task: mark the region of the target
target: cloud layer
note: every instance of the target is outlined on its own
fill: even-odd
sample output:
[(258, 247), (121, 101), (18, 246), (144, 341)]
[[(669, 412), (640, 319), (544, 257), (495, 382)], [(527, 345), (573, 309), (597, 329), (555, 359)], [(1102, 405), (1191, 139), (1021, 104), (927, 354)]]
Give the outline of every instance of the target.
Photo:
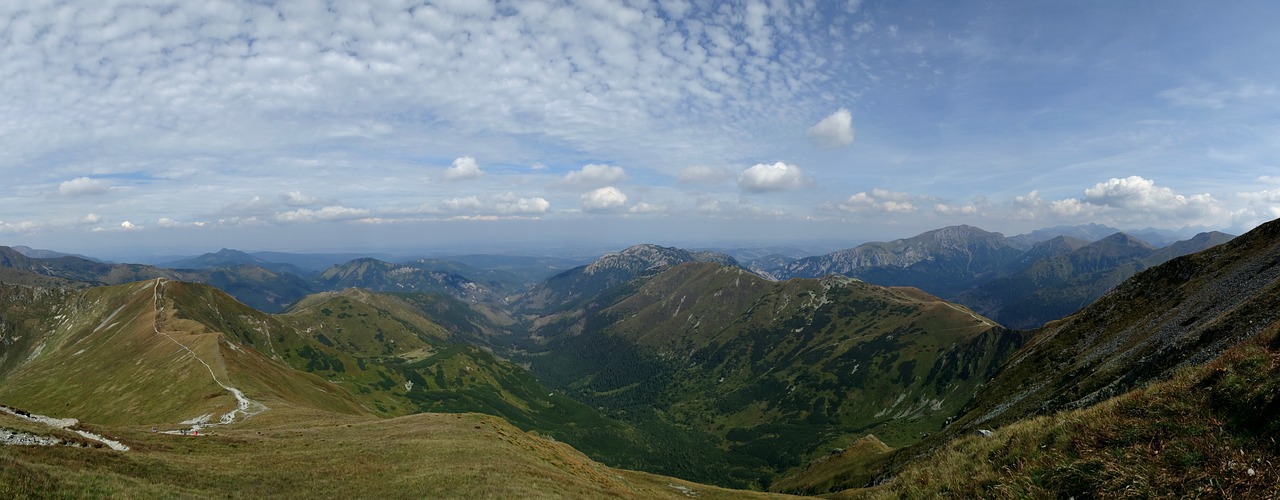
[[(85, 235), (130, 233), (139, 244), (166, 240), (165, 233), (192, 230), (255, 242), (250, 231), (314, 227), (315, 235), (338, 234), (327, 226), (475, 219), (584, 221), (583, 239), (606, 233), (622, 220), (670, 220), (638, 239), (705, 233), (684, 220), (734, 221), (750, 235), (760, 220), (785, 220), (821, 239), (834, 223), (848, 234), (888, 226), (911, 230), (970, 222), (1010, 233), (1040, 224), (1100, 222), (1129, 227), (1200, 227), (1240, 231), (1279, 215), (1275, 159), (1280, 151), (1273, 102), (1280, 91), (1280, 44), (1269, 21), (1280, 16), (1280, 5), (1232, 5), (1214, 9), (1176, 8), (1135, 28), (1144, 8), (1118, 1), (1084, 12), (1060, 12), (1048, 6), (999, 1), (985, 7), (847, 2), (740, 2), (636, 1), (253, 2), (230, 1), (69, 2), (32, 0), (0, 4), (0, 236), (80, 245)], [(1106, 60), (1079, 57), (1106, 48)]]

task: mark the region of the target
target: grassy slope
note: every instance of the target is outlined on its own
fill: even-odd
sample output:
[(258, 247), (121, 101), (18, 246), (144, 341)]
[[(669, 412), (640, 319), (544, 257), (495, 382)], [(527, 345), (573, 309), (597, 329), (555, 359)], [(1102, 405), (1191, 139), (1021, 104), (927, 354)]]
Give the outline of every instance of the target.
[(1270, 222), (1230, 242), (1196, 254), (1181, 257), (1136, 275), (1079, 313), (1039, 329), (1028, 343), (991, 382), (955, 426), (961, 433), (979, 425), (1000, 425), (1022, 417), (1091, 404), (1172, 374), (1177, 367), (1207, 362), (1231, 346), (1254, 335), (1280, 317), (1280, 243), (1280, 222)]
[[(294, 371), (251, 350), (242, 349), (224, 333), (174, 315), (173, 301), (168, 298), (168, 286), (206, 288), (168, 282), (158, 301), (153, 293), (155, 280), (124, 285), (88, 289), (50, 306), (45, 330), (32, 333), (36, 345), (26, 345), (19, 357), (26, 360), (0, 378), (0, 399), (15, 406), (54, 416), (72, 415), (95, 424), (149, 426), (155, 424), (171, 424), (205, 414), (220, 415), (236, 407), (234, 398), (212, 380), (210, 368), (223, 383), (241, 388), (250, 398), (262, 400), (269, 406), (278, 401), (289, 401), (340, 412), (360, 412), (358, 403), (336, 387), (315, 376)], [(181, 343), (210, 365), (208, 369), (177, 343)], [(157, 324), (169, 337), (155, 333)]]
[[(312, 412), (281, 407), (236, 428), (219, 429), (199, 438), (154, 434), (141, 430), (112, 432), (134, 449), (129, 452), (63, 447), (0, 446), (0, 497), (70, 497), (103, 496), (208, 498), (213, 497), (278, 497), (301, 498), (333, 497), (524, 498), (685, 498), (684, 487), (701, 498), (754, 498), (763, 494), (721, 489), (643, 473), (612, 469), (598, 464), (568, 446), (521, 431), (496, 418), (477, 414), (421, 414), (386, 420)], [(9, 427), (9, 422), (0, 418), (0, 427)]]
[(304, 299), (286, 315), (268, 316), (236, 303), (212, 288), (173, 283), (172, 287), (190, 288), (177, 313), (230, 335), (246, 345), (302, 371), (313, 373), (343, 388), (372, 413), (390, 417), (422, 412), (481, 412), (502, 417), (521, 429), (534, 429), (578, 447), (594, 457), (612, 465), (653, 470), (656, 445), (637, 436), (634, 429), (543, 385), (525, 369), (498, 358), (479, 347), (457, 343), (457, 339), (484, 335), (483, 329), (455, 334), (423, 316), (423, 310), (449, 313), (451, 323), (483, 323), (483, 319), (458, 313), (456, 299), (433, 300), (419, 295), (388, 295), (356, 290), (318, 294)]
[[(0, 447), (0, 495), (255, 496), (493, 496), (646, 497), (683, 495), (673, 484), (708, 496), (741, 495), (667, 478), (607, 469), (563, 444), (526, 434), (496, 417), (420, 414), (387, 420), (370, 417), (346, 391), (313, 374), (297, 371), (257, 351), (283, 356), (293, 345), (274, 338), (308, 338), (279, 319), (253, 311), (211, 287), (167, 281), (156, 299), (153, 281), (93, 289), (56, 302), (43, 316), (60, 323), (38, 346), (25, 345), (25, 362), (0, 379), (0, 401), (51, 416), (81, 418), (89, 429), (126, 440), (135, 450), (124, 454), (92, 449)], [(563, 396), (550, 393), (522, 370), (471, 346), (434, 346), (412, 332), (429, 354), (396, 366), (415, 385), (394, 399), (405, 406), (452, 411), (482, 409), (556, 436), (561, 431), (601, 446), (627, 447), (626, 428)], [(194, 350), (223, 379), (271, 409), (232, 427), (213, 427), (216, 437), (188, 440), (146, 432), (154, 425), (164, 426), (205, 413), (221, 414), (235, 406), (230, 394), (215, 385), (207, 370), (173, 342), (154, 333), (157, 317), (161, 329)], [(353, 320), (380, 310), (347, 304)], [(29, 424), (0, 420), (0, 426), (36, 432)], [(344, 346), (347, 339), (335, 334), (329, 342)]]
[[(544, 352), (528, 357), (536, 372), (594, 406), (604, 407), (614, 416), (641, 427), (682, 429), (688, 438), (718, 443), (715, 449), (684, 447), (702, 451), (701, 467), (717, 467), (723, 481), (768, 483), (771, 475), (871, 432), (902, 445), (933, 431), (970, 400), (978, 384), (993, 371), (994, 363), (1020, 345), (1021, 337), (990, 326), (966, 312), (914, 289), (886, 289), (849, 280), (769, 282), (739, 270), (708, 264), (684, 264), (645, 281), (592, 300), (600, 307), (584, 316), (569, 314), (546, 320), (535, 333), (550, 339)], [(666, 471), (693, 475), (697, 471)]]
[(954, 441), (934, 453), (913, 462), (891, 482), (869, 490), (849, 490), (839, 496), (851, 498), (924, 498), (928, 497), (1041, 498), (1073, 496), (1077, 498), (1273, 498), (1280, 494), (1280, 444), (1280, 346), (1279, 325), (1272, 323), (1267, 332), (1240, 345), (1207, 365), (1183, 370), (1170, 380), (1124, 394), (1092, 407), (1023, 420), (998, 429), (992, 438), (969, 436)]
[[(954, 423), (923, 442), (883, 458), (872, 472), (882, 480), (910, 466), (913, 457), (928, 456), (951, 439), (968, 434), (974, 429), (1027, 425), (1025, 419), (1092, 405), (1213, 360), (1229, 348), (1275, 328), (1280, 314), (1280, 223), (1271, 222), (1231, 241), (1200, 253), (1178, 258), (1136, 275), (1081, 312), (1042, 328), (1010, 361)], [(868, 481), (844, 483), (837, 488), (861, 487)], [(1142, 404), (1163, 404), (1148, 398)], [(1100, 448), (1096, 453), (1121, 453)], [(1070, 437), (1072, 428), (1059, 429)], [(1164, 397), (1177, 397), (1175, 390)]]

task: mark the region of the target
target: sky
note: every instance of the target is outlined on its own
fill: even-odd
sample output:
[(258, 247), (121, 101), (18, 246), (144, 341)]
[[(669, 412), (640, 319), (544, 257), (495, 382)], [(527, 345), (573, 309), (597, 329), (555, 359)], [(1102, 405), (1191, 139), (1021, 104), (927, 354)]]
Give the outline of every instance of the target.
[(1009, 235), (1054, 225), (1100, 223), (1125, 229), (1218, 230), (1240, 233), (1280, 215), (1280, 6), (1280, 2), (1084, 1), (1009, 2), (596, 0), (572, 1), (73, 1), (9, 0), (0, 5), (0, 243), (89, 253), (134, 247), (158, 251), (482, 248), (665, 243), (856, 241), (905, 237), (933, 228), (965, 223)]

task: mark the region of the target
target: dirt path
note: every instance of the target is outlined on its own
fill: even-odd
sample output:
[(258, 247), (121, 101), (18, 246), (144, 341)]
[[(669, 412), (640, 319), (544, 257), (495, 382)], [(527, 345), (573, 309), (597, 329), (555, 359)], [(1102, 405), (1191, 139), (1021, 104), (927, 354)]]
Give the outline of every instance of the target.
[[(159, 298), (164, 282), (164, 278), (157, 278), (154, 286), (153, 297), (153, 307), (155, 318), (153, 322), (153, 328), (156, 333), (165, 337), (179, 346), (205, 367), (216, 384), (233, 395), (237, 402), (237, 408), (221, 416), (217, 423), (208, 423), (207, 419), (199, 418), (187, 421), (193, 424), (192, 430), (198, 430), (204, 427), (219, 425), (227, 425), (235, 422), (237, 418), (246, 419), (270, 409), (262, 403), (247, 398), (241, 390), (223, 383), (217, 376), (211, 366), (201, 358), (192, 350), (173, 337), (159, 329), (160, 312), (159, 303)], [(181, 431), (165, 431), (169, 433), (177, 433)]]
[(993, 327), (1000, 326), (972, 312), (950, 303), (944, 301), (943, 303), (952, 308), (958, 311), (965, 313), (969, 315), (975, 319), (989, 326)]
[[(100, 442), (114, 450), (121, 451), (129, 451), (129, 447), (121, 443), (90, 432), (72, 428), (80, 422), (73, 418), (57, 418), (29, 413), (12, 409), (6, 406), (0, 405), (0, 410), (20, 418), (39, 423), (54, 428), (72, 431), (87, 439)], [(19, 437), (24, 441), (32, 441), (24, 444), (51, 445), (62, 444), (61, 440), (54, 438), (48, 438), (27, 435)]]

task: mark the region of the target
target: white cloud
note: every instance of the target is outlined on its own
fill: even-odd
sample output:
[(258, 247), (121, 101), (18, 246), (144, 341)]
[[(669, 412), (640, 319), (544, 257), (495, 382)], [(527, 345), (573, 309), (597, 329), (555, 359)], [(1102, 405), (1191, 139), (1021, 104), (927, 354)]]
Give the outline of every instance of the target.
[(317, 198), (305, 195), (299, 190), (293, 190), (282, 195), (285, 204), (290, 206), (299, 207), (312, 205), (318, 202)]
[(804, 177), (799, 167), (781, 162), (777, 162), (773, 164), (757, 164), (745, 170), (739, 177), (738, 183), (741, 189), (748, 192), (759, 193), (773, 191), (784, 191), (800, 188), (804, 183)]
[(462, 213), (494, 215), (534, 215), (547, 213), (550, 209), (550, 204), (546, 199), (539, 197), (521, 197), (513, 193), (507, 193), (490, 196), (483, 199), (477, 196), (471, 196), (448, 199), (440, 203), (440, 208), (449, 213)]
[(824, 204), (824, 208), (856, 213), (914, 214), (918, 211), (916, 206), (912, 203), (910, 194), (899, 192), (895, 192), (875, 187), (870, 193), (864, 192), (859, 192), (840, 202), (833, 204)]
[(1050, 204), (1050, 211), (1058, 216), (1124, 226), (1147, 225), (1180, 227), (1220, 225), (1229, 222), (1230, 214), (1219, 200), (1207, 193), (1190, 195), (1179, 194), (1167, 187), (1159, 186), (1152, 180), (1137, 176), (1131, 176), (1124, 178), (1112, 178), (1085, 189), (1083, 197), (1055, 201)]
[(71, 197), (80, 196), (105, 194), (110, 191), (111, 185), (107, 180), (84, 177), (79, 177), (74, 179), (60, 183), (58, 189), (60, 195)]
[(853, 143), (855, 135), (852, 125), (852, 115), (848, 109), (842, 107), (808, 129), (808, 135), (818, 145), (831, 148), (847, 146)]
[(627, 210), (631, 213), (635, 213), (639, 214), (648, 213), (661, 213), (667, 211), (667, 207), (659, 205), (655, 205), (645, 202), (638, 202)]
[(0, 232), (9, 233), (28, 233), (39, 229), (43, 226), (39, 223), (34, 221), (23, 221), (15, 223), (12, 223), (0, 220)]
[(125, 219), (119, 226), (124, 230), (139, 230), (143, 228)]
[(94, 213), (89, 213), (80, 219), (79, 223), (83, 225), (91, 225), (100, 223), (102, 221), (102, 217), (98, 214)]
[(1019, 219), (1033, 219), (1037, 218), (1044, 203), (1041, 198), (1038, 190), (1033, 190), (1027, 194), (1015, 196), (1015, 200), (1014, 204), (1015, 210), (1015, 217)]
[(266, 214), (274, 209), (273, 205), (259, 196), (254, 196), (246, 201), (234, 202), (223, 205), (219, 213), (223, 215), (244, 216)]
[(1083, 215), (1092, 215), (1095, 211), (1090, 205), (1077, 199), (1065, 199), (1051, 202), (1050, 207), (1051, 212), (1056, 215), (1066, 217), (1077, 217)]
[(953, 216), (962, 215), (966, 216), (971, 215), (976, 215), (979, 210), (975, 205), (967, 205), (957, 206), (940, 203), (936, 203), (934, 206), (935, 213), (939, 215), (948, 216)]
[(1242, 201), (1244, 207), (1234, 214), (1236, 226), (1244, 229), (1249, 228), (1268, 221), (1280, 218), (1280, 188), (1262, 191), (1237, 193), (1237, 198)]
[(612, 186), (608, 186), (590, 191), (582, 195), (580, 199), (583, 210), (589, 212), (604, 212), (616, 210), (626, 205), (627, 200), (627, 196), (619, 190)]
[(479, 178), (484, 175), (475, 159), (470, 156), (463, 156), (455, 159), (447, 169), (444, 175), (445, 179), (452, 180), (462, 180)]
[(338, 206), (328, 206), (317, 210), (302, 208), (295, 210), (276, 214), (275, 218), (278, 222), (287, 223), (316, 222), (338, 221), (364, 218), (370, 216), (370, 210)]
[(563, 178), (562, 183), (585, 187), (592, 187), (609, 185), (618, 183), (625, 179), (626, 175), (625, 171), (622, 167), (598, 164), (588, 164), (583, 166), (580, 170), (567, 173)]
[(204, 221), (186, 222), (178, 221), (168, 217), (162, 217), (157, 220), (157, 226), (168, 229), (177, 228), (204, 227), (210, 224)]
[(696, 165), (682, 169), (678, 176), (678, 181), (682, 183), (705, 184), (713, 184), (727, 181), (734, 177), (734, 173), (731, 169), (719, 167), (715, 167), (703, 165)]
[(1085, 190), (1084, 202), (1094, 205), (1153, 213), (1166, 213), (1189, 218), (1201, 217), (1215, 210), (1217, 203), (1210, 194), (1199, 194), (1187, 196), (1177, 194), (1170, 188), (1156, 186), (1154, 181), (1137, 176), (1131, 176), (1126, 178), (1113, 178)]

